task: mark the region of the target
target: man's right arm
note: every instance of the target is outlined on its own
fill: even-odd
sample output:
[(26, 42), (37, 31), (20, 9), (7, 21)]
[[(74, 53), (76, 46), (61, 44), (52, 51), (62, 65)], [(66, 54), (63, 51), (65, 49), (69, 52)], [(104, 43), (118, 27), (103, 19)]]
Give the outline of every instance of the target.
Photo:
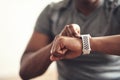
[(28, 79), (36, 77), (43, 74), (46, 70), (50, 64), (51, 63), (50, 56), (50, 51), (52, 44), (50, 43), (51, 41), (49, 37), (43, 34), (37, 33), (39, 32), (34, 32), (30, 40), (24, 53), (21, 60), (20, 70), (20, 74), (21, 78), (25, 80)]

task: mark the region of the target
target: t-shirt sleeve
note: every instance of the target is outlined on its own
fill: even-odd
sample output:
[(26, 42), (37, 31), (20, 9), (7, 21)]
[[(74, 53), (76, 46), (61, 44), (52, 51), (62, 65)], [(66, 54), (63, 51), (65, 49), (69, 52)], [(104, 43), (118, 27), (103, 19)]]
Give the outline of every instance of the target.
[(42, 33), (48, 35), (48, 36), (51, 35), (51, 29), (50, 26), (51, 28), (50, 24), (51, 25), (49, 17), (49, 10), (50, 12), (49, 8), (50, 10), (49, 4), (41, 13), (38, 18), (35, 25), (34, 30), (34, 31)]

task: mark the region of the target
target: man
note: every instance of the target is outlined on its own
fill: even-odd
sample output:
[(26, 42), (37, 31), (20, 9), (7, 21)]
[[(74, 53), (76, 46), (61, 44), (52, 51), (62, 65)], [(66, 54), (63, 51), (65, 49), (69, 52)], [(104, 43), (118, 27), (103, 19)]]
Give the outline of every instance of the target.
[[(29, 79), (43, 74), (46, 70), (53, 60), (58, 60), (57, 63), (59, 78), (58, 76), (59, 80), (120, 80), (120, 56), (110, 55), (107, 54), (113, 54), (120, 55), (120, 50), (119, 46), (120, 44), (119, 40), (120, 36), (120, 7), (118, 6), (114, 7), (114, 4), (111, 3), (110, 0), (64, 0), (64, 1), (57, 4), (47, 6), (44, 11), (40, 15), (36, 24), (35, 29), (32, 36), (30, 41), (23, 55), (21, 62), (20, 76), (24, 79)], [(87, 55), (82, 55), (82, 47), (83, 47), (82, 43), (83, 43), (81, 38), (72, 37), (58, 36), (55, 40), (54, 37), (59, 34), (66, 24), (73, 24), (71, 23), (75, 23), (79, 25), (81, 29), (80, 33), (83, 34), (89, 34), (93, 37), (90, 40), (91, 53)], [(65, 53), (63, 54), (60, 58), (60, 55), (57, 56), (56, 55), (56, 51), (61, 54), (59, 51), (63, 51), (60, 45), (60, 50), (55, 50), (55, 52), (50, 53), (51, 49), (53, 46), (53, 44), (55, 44), (59, 46), (59, 40), (61, 44), (62, 43), (63, 47)], [(76, 48), (68, 48), (72, 46), (68, 43), (76, 44), (76, 45), (73, 46)], [(76, 55), (71, 57), (70, 52), (72, 55), (71, 51), (72, 52)], [(69, 50), (69, 54), (65, 54), (67, 53)], [(69, 58), (65, 56), (69, 55)], [(70, 45), (65, 44), (63, 43), (67, 43)], [(51, 56), (51, 61), (50, 59)]]

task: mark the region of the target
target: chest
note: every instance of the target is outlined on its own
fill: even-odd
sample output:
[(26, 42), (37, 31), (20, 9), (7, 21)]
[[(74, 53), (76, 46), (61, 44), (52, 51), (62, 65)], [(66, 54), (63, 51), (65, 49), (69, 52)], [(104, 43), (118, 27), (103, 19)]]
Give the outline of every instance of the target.
[(120, 32), (119, 28), (120, 29), (119, 25), (120, 26), (118, 22), (114, 20), (111, 20), (111, 22), (107, 21), (109, 20), (109, 17), (106, 17), (110, 14), (106, 14), (104, 10), (105, 9), (100, 8), (100, 9), (95, 11), (88, 16), (87, 17), (81, 14), (82, 13), (78, 13), (71, 11), (66, 11), (60, 14), (57, 20), (52, 27), (52, 31), (54, 35), (54, 36), (60, 33), (62, 29), (63, 29), (65, 25), (70, 24), (74, 24), (72, 23), (77, 24), (79, 25), (81, 30), (81, 34), (90, 34), (92, 36), (101, 36), (113, 34), (116, 34), (116, 30), (118, 32)]

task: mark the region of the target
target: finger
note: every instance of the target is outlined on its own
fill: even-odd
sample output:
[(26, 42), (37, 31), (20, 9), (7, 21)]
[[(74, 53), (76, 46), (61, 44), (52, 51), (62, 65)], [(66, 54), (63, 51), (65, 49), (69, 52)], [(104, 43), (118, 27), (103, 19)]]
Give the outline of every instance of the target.
[(55, 51), (52, 55), (55, 57), (61, 57), (65, 55), (68, 49), (63, 49), (59, 50), (59, 49)]
[(55, 56), (53, 57), (61, 57), (65, 55), (63, 54), (56, 53), (51, 55)]
[(55, 52), (58, 54), (64, 55), (67, 51), (69, 49), (66, 49), (64, 44), (60, 41), (59, 43), (58, 41), (58, 46), (57, 44)]
[(50, 52), (52, 55), (54, 53), (57, 47), (57, 40), (59, 36), (60, 35), (57, 35), (54, 40), (52, 44), (52, 46)]
[(64, 57), (67, 51), (67, 49), (63, 48), (65, 49), (60, 50), (63, 52), (56, 51), (55, 54), (54, 52), (50, 58), (52, 61), (56, 61), (59, 60), (64, 59)]
[(70, 27), (71, 26), (67, 27), (68, 32), (70, 37), (74, 37), (73, 32)]
[(54, 52), (54, 45), (55, 45), (53, 41), (52, 46), (50, 52), (52, 55)]
[(55, 52), (53, 55), (52, 53), (53, 56), (58, 58), (63, 59), (63, 58), (68, 50), (69, 49), (66, 49), (62, 50), (62, 52)]
[(70, 25), (66, 25), (60, 33), (59, 35), (62, 36), (66, 36), (66, 28)]
[(52, 46), (50, 52), (52, 55), (55, 51), (55, 44), (56, 46), (55, 41), (56, 43), (55, 38), (52, 44)]
[(69, 26), (66, 27), (66, 32), (67, 36), (72, 37), (72, 32), (69, 28)]
[(58, 49), (56, 52), (59, 54), (64, 55), (67, 51), (69, 49), (64, 49), (66, 48), (62, 49)]
[(54, 40), (51, 52), (51, 54), (55, 56), (55, 57), (59, 57), (63, 55), (67, 52), (68, 49), (65, 48), (65, 45), (60, 41), (62, 40), (58, 41), (60, 40), (56, 38), (56, 40)]
[(79, 26), (75, 24), (71, 24), (69, 27), (72, 32), (72, 34), (75, 38), (75, 36), (80, 36), (80, 27)]
[(52, 61), (57, 61), (63, 59), (65, 57), (56, 57), (52, 55), (50, 57), (51, 62)]

